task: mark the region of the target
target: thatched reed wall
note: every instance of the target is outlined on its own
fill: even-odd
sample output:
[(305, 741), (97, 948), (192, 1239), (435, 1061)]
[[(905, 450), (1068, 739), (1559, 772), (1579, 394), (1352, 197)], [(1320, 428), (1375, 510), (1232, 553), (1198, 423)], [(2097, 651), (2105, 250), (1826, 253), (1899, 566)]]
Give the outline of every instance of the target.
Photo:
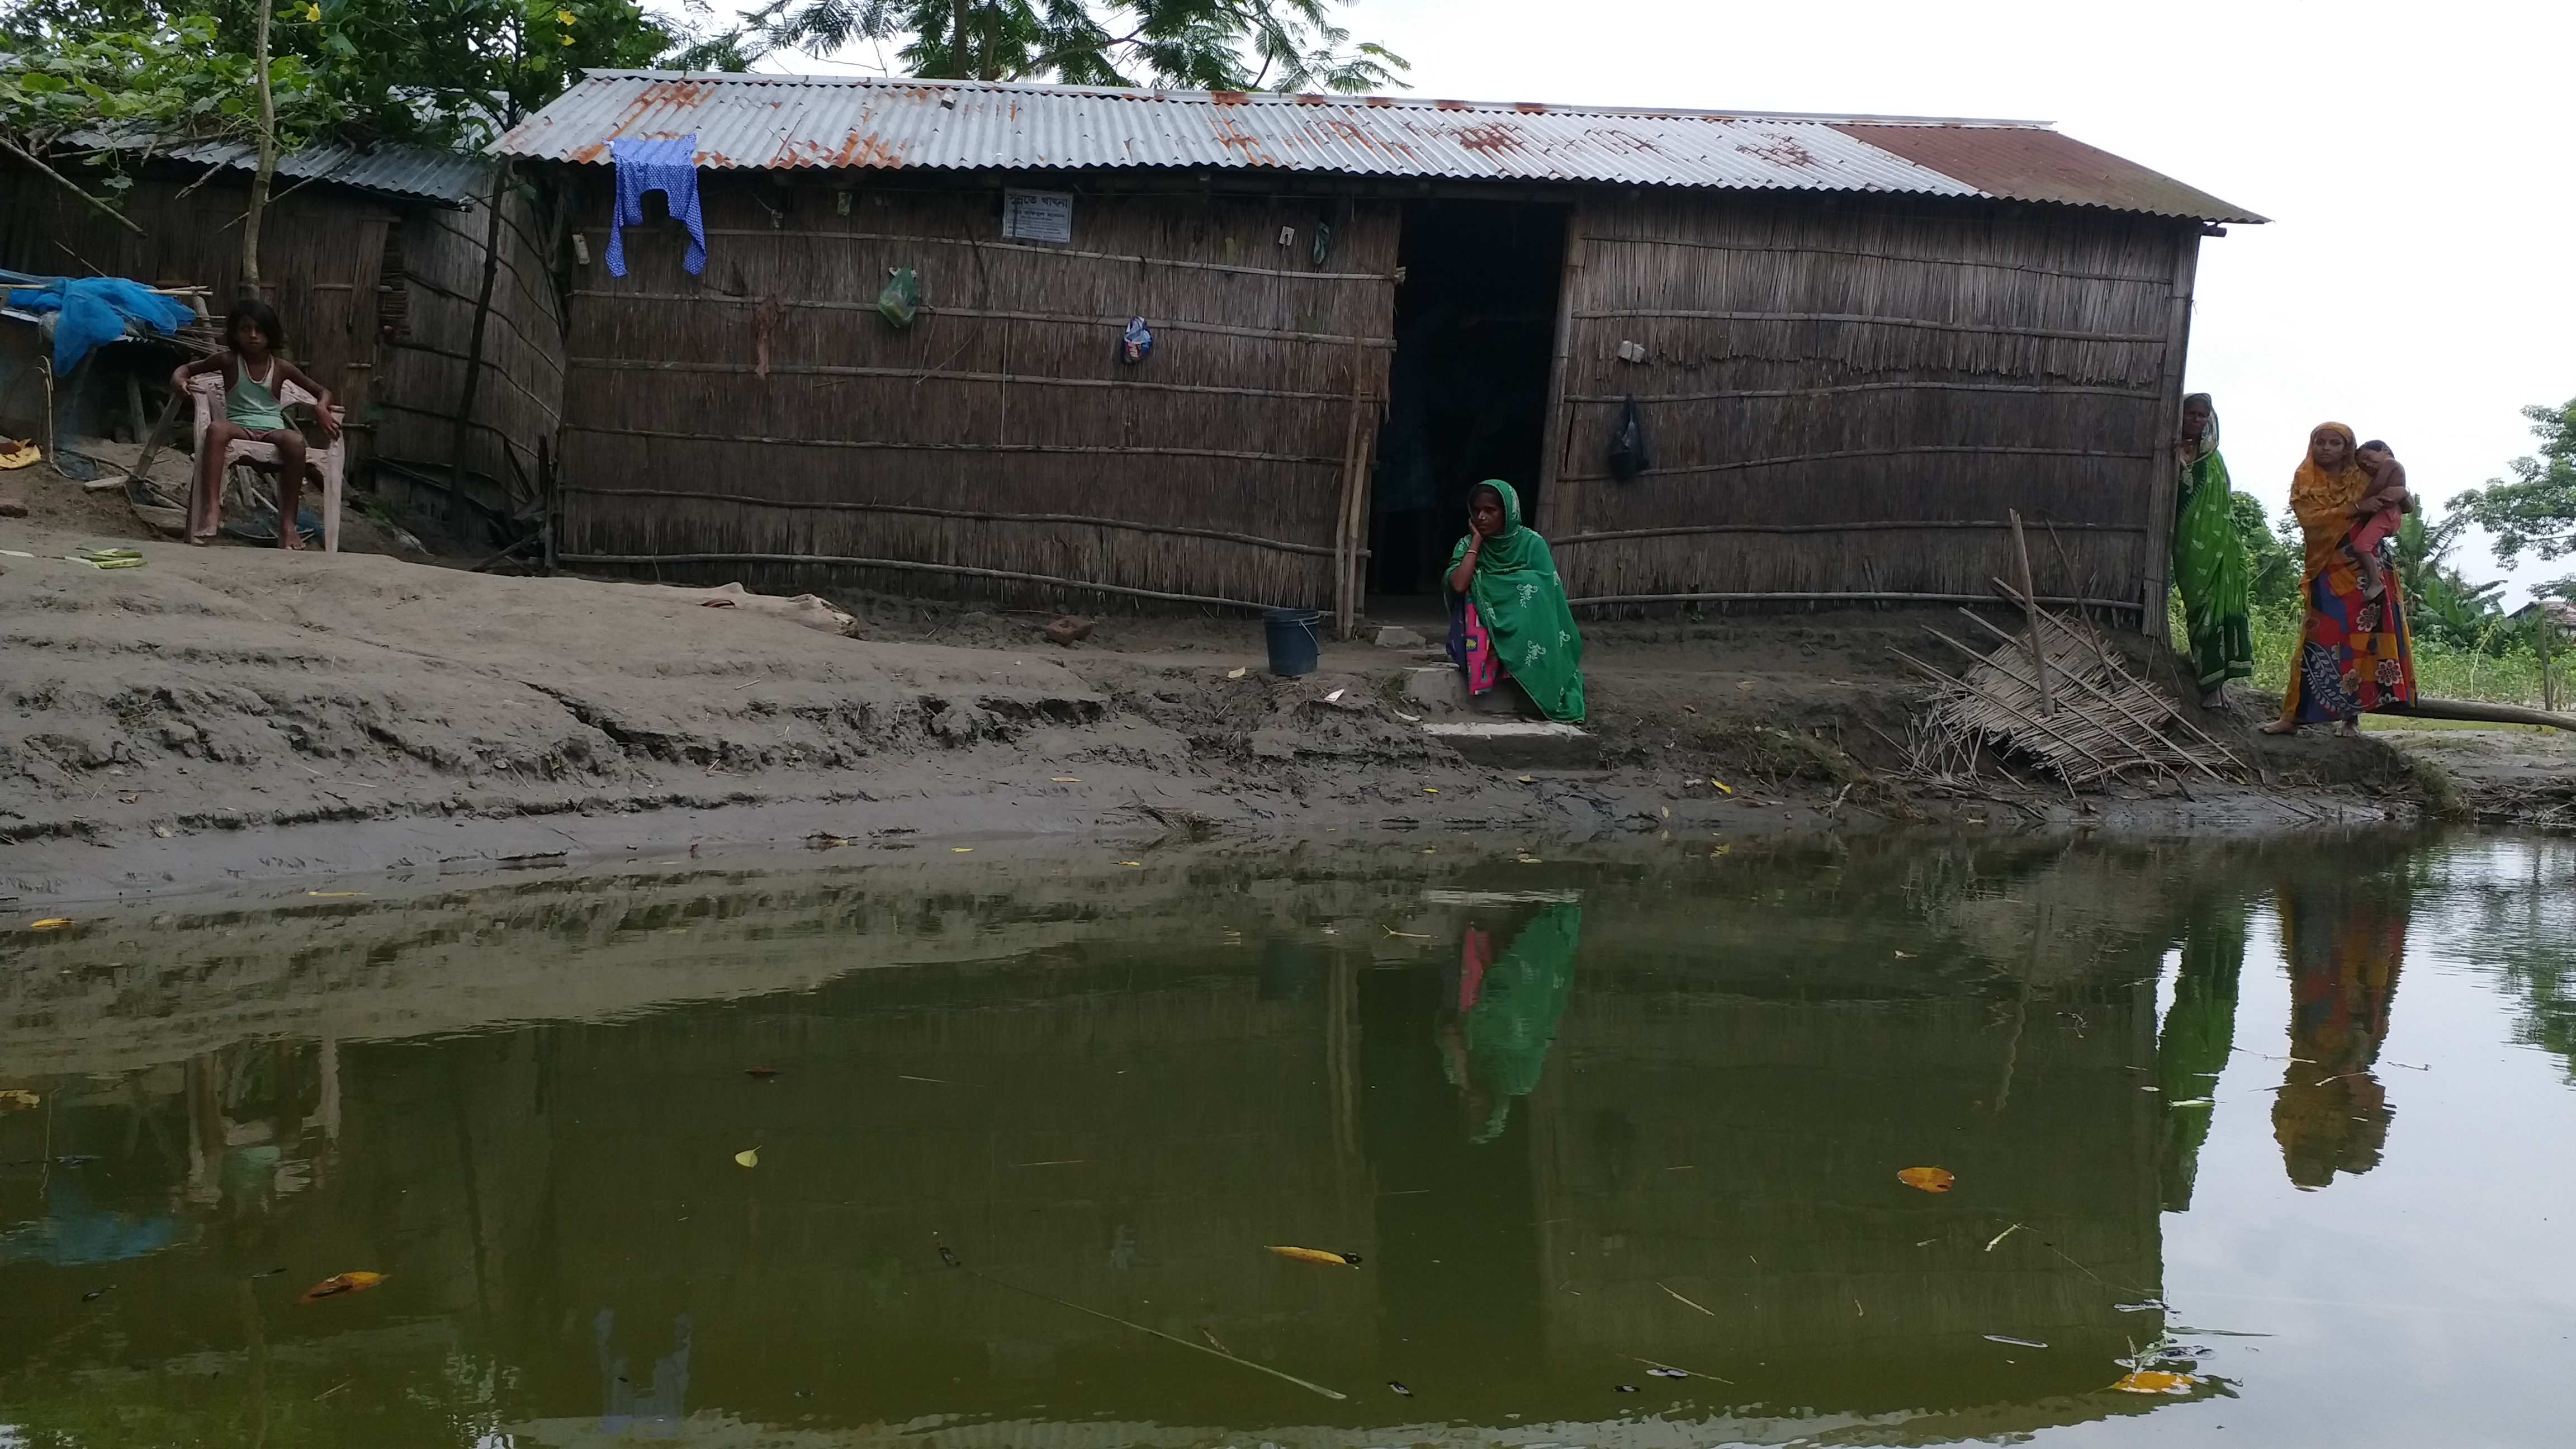
[[(378, 459), (397, 466), (384, 470), (417, 491), (428, 477), (443, 481), (457, 455), (454, 421), (463, 396), (491, 230), (492, 179), (487, 178), (470, 210), (420, 209), (408, 212), (388, 236), (380, 268), (390, 297), (375, 403)], [(483, 328), (479, 371), (461, 455), (467, 493), (488, 511), (525, 514), (538, 503), (541, 444), (549, 465), (563, 396), (564, 321), (562, 300), (548, 260), (557, 250), (555, 209), (541, 206), (528, 187), (517, 187), (504, 195), (489, 313)]]
[[(1368, 426), (1362, 415), (1384, 393), (1398, 215), (1389, 203), (1196, 193), (1116, 194), (1066, 178), (1011, 182), (1077, 192), (1070, 245), (1003, 240), (999, 180), (814, 183), (701, 172), (709, 260), (701, 277), (682, 271), (683, 233), (667, 220), (627, 231), (628, 277), (606, 273), (607, 176), (579, 177), (591, 264), (575, 271), (565, 410), (564, 562), (666, 576), (1092, 604), (1142, 596), (1308, 607), (1332, 603)], [(872, 309), (892, 267), (916, 268), (928, 308), (908, 331), (891, 328)], [(1121, 366), (1116, 350), (1128, 317), (1146, 317), (1157, 339), (1143, 366)], [(1333, 226), (1332, 249), (1319, 264), (1311, 247), (1319, 219)]]
[[(153, 284), (190, 284), (210, 288), (210, 306), (218, 313), (240, 294), (240, 229), (247, 206), (248, 182), (228, 174), (192, 187), (189, 178), (152, 175), (135, 182), (122, 210), (144, 230), (139, 236), (21, 164), (0, 165), (0, 267), (41, 274), (122, 276)], [(319, 381), (356, 401), (364, 396), (377, 326), (377, 282), (386, 229), (395, 216), (388, 204), (350, 191), (318, 185), (289, 190), (283, 185), (262, 219), (263, 295), (277, 307), (290, 337), (286, 353)]]
[[(1990, 596), (1990, 576), (2011, 577), (2007, 509), (2029, 521), (2037, 589), (2045, 595), (2161, 604), (2171, 491), (2158, 442), (2172, 433), (2199, 225), (2090, 209), (1902, 199), (1593, 191), (1577, 207), (1562, 305), (1560, 387), (1541, 516), (1572, 594), (1578, 598), (1905, 593)], [(1630, 483), (1612, 479), (1607, 457), (1625, 399), (1642, 409), (1653, 468)], [(1642, 362), (1620, 360), (1623, 341), (1643, 346)]]

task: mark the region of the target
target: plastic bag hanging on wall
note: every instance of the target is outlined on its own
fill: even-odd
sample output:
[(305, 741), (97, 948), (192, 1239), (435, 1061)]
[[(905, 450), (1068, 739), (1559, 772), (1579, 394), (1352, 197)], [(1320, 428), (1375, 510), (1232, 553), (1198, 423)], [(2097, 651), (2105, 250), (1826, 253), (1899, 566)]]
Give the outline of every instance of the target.
[(1621, 482), (1632, 482), (1652, 466), (1645, 435), (1642, 413), (1635, 399), (1631, 396), (1624, 401), (1619, 420), (1613, 435), (1608, 457), (1609, 468), (1614, 478)]
[(876, 310), (892, 326), (899, 330), (908, 328), (913, 323), (920, 306), (920, 289), (915, 271), (909, 267), (889, 268), (889, 280), (880, 292), (876, 302)]
[(1118, 352), (1119, 361), (1126, 365), (1138, 365), (1144, 361), (1153, 347), (1154, 336), (1145, 319), (1140, 316), (1132, 318), (1126, 326)]

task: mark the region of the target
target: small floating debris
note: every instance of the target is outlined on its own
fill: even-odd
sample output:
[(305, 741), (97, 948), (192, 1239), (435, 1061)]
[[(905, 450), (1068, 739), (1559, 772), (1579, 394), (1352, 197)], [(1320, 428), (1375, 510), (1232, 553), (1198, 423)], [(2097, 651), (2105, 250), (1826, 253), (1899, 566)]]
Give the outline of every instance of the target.
[(307, 1290), (297, 1300), (299, 1304), (310, 1304), (325, 1298), (344, 1295), (370, 1289), (381, 1284), (389, 1275), (370, 1271), (354, 1271), (331, 1275)]
[(1362, 1260), (1359, 1255), (1287, 1245), (1265, 1245), (1269, 1252), (1303, 1262), (1358, 1268)]
[(66, 917), (41, 918), (31, 923), (28, 929), (42, 931), (61, 929), (76, 923), (76, 918)]
[(1677, 1301), (1705, 1315), (1715, 1317), (1713, 1311), (1659, 1282), (1655, 1286)]
[(1947, 1169), (1936, 1167), (1910, 1167), (1900, 1170), (1897, 1175), (1900, 1181), (1906, 1185), (1929, 1193), (1945, 1193), (1950, 1191), (1955, 1181), (1955, 1175)]
[(1401, 1396), (1408, 1397), (1414, 1396), (1414, 1391), (1400, 1381), (1390, 1380), (1386, 1382), (1392, 1391)]
[(1989, 1341), (2007, 1345), (2035, 1349), (2045, 1349), (2049, 1347), (2047, 1343), (2010, 1336), (1994, 1334), (1987, 1334), (1982, 1336)]
[(755, 1168), (758, 1164), (760, 1150), (756, 1147), (733, 1154), (733, 1159), (737, 1164), (745, 1168)]
[(2154, 1370), (2137, 1370), (2129, 1373), (2111, 1386), (2114, 1390), (2131, 1393), (2180, 1395), (2189, 1393), (2198, 1381), (2194, 1376), (2177, 1372)]

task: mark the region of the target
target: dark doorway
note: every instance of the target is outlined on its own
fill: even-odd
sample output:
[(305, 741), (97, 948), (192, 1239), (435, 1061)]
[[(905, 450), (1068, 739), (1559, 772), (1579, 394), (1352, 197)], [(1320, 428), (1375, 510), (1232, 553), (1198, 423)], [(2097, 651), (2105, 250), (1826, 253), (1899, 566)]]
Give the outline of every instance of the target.
[(1397, 297), (1389, 400), (1372, 489), (1369, 592), (1383, 594), (1436, 593), (1441, 568), (1464, 529), (1467, 493), (1480, 479), (1501, 478), (1515, 485), (1527, 517), (1535, 518), (1565, 236), (1566, 208), (1528, 203), (1440, 200), (1406, 204), (1399, 257), (1405, 278)]

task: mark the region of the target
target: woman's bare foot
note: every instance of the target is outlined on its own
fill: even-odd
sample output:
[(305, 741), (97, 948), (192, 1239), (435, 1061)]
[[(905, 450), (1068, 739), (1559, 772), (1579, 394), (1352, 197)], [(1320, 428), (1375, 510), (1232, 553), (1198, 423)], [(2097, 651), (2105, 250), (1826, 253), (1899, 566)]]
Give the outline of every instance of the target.
[(2258, 727), (2261, 733), (2278, 736), (2293, 734), (2301, 727), (2299, 722), (2291, 720), (2276, 720)]
[(2223, 689), (2210, 691), (2202, 697), (2200, 704), (2205, 709), (2219, 709), (2224, 707), (2226, 702)]

